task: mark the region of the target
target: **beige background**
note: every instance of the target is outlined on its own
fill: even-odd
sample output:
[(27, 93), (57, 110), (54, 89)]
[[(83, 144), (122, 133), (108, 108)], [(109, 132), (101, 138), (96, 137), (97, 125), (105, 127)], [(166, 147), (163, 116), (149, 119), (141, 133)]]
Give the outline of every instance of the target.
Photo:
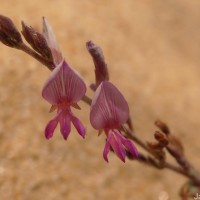
[[(153, 140), (153, 133), (156, 129), (153, 124), (155, 120), (159, 118), (167, 122), (171, 128), (183, 141), (186, 151), (186, 155), (198, 169), (200, 165), (200, 141), (199, 130), (200, 106), (199, 102), (200, 94), (200, 0), (169, 0), (165, 1), (153, 0), (92, 0), (36, 0), (32, 1), (18, 0), (0, 0), (0, 13), (9, 16), (21, 30), (20, 21), (23, 20), (41, 31), (41, 17), (46, 16), (56, 33), (61, 49), (69, 64), (79, 71), (84, 77), (88, 86), (93, 80), (93, 63), (85, 47), (85, 42), (91, 39), (102, 47), (109, 66), (111, 81), (117, 85), (123, 93), (130, 105), (136, 131), (145, 140)], [(172, 200), (179, 198), (177, 192), (186, 179), (168, 170), (158, 171), (135, 162), (128, 161), (124, 164), (113, 154), (109, 154), (110, 164), (105, 163), (102, 157), (102, 153), (104, 145), (104, 136), (98, 138), (96, 132), (91, 128), (88, 118), (88, 106), (81, 102), (82, 112), (76, 113), (87, 126), (87, 137), (83, 141), (74, 129), (66, 142), (63, 140), (58, 130), (50, 141), (45, 140), (43, 132), (46, 123), (54, 115), (48, 114), (50, 105), (42, 99), (41, 94), (42, 87), (50, 72), (38, 62), (21, 52), (4, 46), (0, 44), (0, 182), (0, 200), (7, 200), (77, 200), (109, 200), (113, 199), (118, 200), (156, 200), (165, 191)]]

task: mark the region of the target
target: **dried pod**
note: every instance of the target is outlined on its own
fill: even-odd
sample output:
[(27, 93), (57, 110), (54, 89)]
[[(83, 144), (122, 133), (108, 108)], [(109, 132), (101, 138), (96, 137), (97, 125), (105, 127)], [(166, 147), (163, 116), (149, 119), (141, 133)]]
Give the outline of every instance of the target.
[(11, 19), (5, 16), (1, 15), (0, 16), (0, 41), (4, 44), (10, 47), (15, 48), (19, 48), (19, 47), (22, 42), (22, 40), (21, 36), (19, 32), (13, 23)]

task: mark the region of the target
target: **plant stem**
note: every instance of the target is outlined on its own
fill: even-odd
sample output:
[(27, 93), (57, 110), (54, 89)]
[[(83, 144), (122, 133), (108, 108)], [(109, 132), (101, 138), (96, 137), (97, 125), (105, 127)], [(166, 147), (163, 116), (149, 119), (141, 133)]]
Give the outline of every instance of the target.
[(51, 70), (53, 70), (55, 67), (54, 63), (51, 61), (45, 59), (29, 47), (24, 43), (22, 43), (19, 48), (21, 50), (28, 54), (37, 60)]
[[(162, 168), (159, 167), (152, 163), (147, 160), (149, 159), (141, 159), (140, 161), (147, 164), (155, 167), (159, 169), (161, 169), (166, 168), (185, 176), (192, 180), (196, 185), (200, 186), (200, 176), (196, 170), (194, 168), (188, 161), (185, 157), (184, 157), (180, 159), (183, 159), (186, 164), (187, 162), (187, 166), (189, 166), (188, 170), (183, 170), (185, 169), (172, 165), (171, 163), (165, 162)], [(52, 61), (48, 60), (47, 60), (41, 56), (29, 47), (26, 44), (22, 43), (19, 48), (21, 50), (28, 54), (37, 60), (44, 65), (50, 70), (52, 71), (55, 67), (54, 63)], [(129, 117), (129, 129), (123, 127), (123, 131), (124, 130), (128, 137), (153, 156), (155, 156), (154, 154), (148, 146), (135, 135), (131, 129), (132, 125), (130, 120), (132, 120)], [(86, 103), (86, 104), (91, 105), (92, 101), (92, 99), (86, 95), (81, 99)]]
[(82, 102), (83, 100), (86, 104), (91, 105), (92, 101), (92, 99), (86, 95), (84, 95), (82, 99)]
[[(180, 167), (175, 166), (170, 163), (166, 162), (165, 161), (164, 165), (161, 167), (169, 169), (185, 176), (192, 180), (196, 185), (200, 186), (200, 176), (198, 172), (196, 170), (189, 162), (184, 156), (183, 158), (182, 158), (186, 164), (187, 162), (188, 170), (186, 170)], [(128, 136), (131, 139), (135, 142), (145, 150), (149, 153), (154, 156), (154, 154), (143, 141), (142, 141), (130, 130), (123, 127), (125, 132)], [(156, 165), (151, 165), (154, 166)]]

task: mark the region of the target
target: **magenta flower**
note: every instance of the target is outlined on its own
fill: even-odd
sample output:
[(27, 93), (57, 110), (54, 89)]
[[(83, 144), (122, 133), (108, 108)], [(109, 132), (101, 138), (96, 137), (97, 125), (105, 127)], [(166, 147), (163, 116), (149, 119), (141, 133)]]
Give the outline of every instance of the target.
[(71, 129), (70, 123), (72, 122), (79, 134), (84, 138), (86, 132), (84, 127), (78, 118), (74, 116), (71, 110), (71, 106), (80, 109), (77, 103), (84, 95), (86, 91), (86, 86), (79, 74), (67, 65), (66, 61), (62, 61), (53, 71), (43, 88), (42, 93), (43, 98), (47, 100), (52, 106), (50, 111), (57, 109), (57, 115), (51, 120), (50, 120), (45, 129), (45, 135), (47, 139), (51, 138), (56, 127), (59, 122), (60, 124), (60, 131), (64, 138), (67, 139)]
[(118, 89), (111, 83), (107, 81), (103, 81), (99, 86), (96, 91), (92, 102), (90, 114), (90, 121), (93, 127), (99, 131), (103, 130), (107, 136), (106, 142), (103, 154), (104, 159), (108, 162), (107, 156), (111, 146), (115, 153), (123, 162), (125, 162), (126, 150), (130, 152), (133, 156), (137, 157), (138, 153), (136, 147), (127, 139), (119, 132), (122, 128), (122, 124), (126, 123), (128, 119), (129, 115), (129, 108), (127, 103), (125, 99)]

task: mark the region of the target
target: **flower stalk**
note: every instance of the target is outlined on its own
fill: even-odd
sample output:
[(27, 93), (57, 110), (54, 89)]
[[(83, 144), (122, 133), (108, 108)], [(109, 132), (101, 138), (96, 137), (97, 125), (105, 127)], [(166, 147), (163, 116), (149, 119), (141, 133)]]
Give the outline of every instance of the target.
[[(200, 174), (191, 164), (184, 154), (184, 150), (182, 142), (172, 134), (168, 126), (160, 120), (156, 120), (155, 124), (159, 130), (154, 132), (155, 141), (151, 142), (145, 142), (135, 133), (130, 116), (128, 104), (120, 91), (110, 82), (107, 64), (106, 64), (102, 49), (91, 41), (86, 42), (86, 46), (88, 51), (92, 57), (95, 68), (95, 83), (90, 86), (95, 93), (93, 99), (86, 95), (86, 86), (81, 76), (72, 68), (68, 64), (65, 60), (62, 55), (51, 27), (45, 18), (43, 18), (43, 33), (39, 33), (22, 21), (22, 34), (27, 42), (29, 43), (30, 47), (23, 42), (21, 35), (11, 20), (7, 17), (0, 15), (0, 40), (4, 45), (21, 50), (40, 62), (52, 71), (50, 76), (43, 87), (42, 94), (43, 98), (52, 105), (51, 111), (57, 110), (56, 116), (50, 120), (45, 129), (45, 135), (47, 139), (51, 138), (58, 124), (60, 124), (60, 131), (64, 138), (67, 139), (71, 129), (71, 122), (79, 133), (84, 139), (86, 132), (85, 127), (77, 117), (72, 113), (72, 108), (80, 109), (78, 102), (82, 100), (91, 107), (90, 114), (90, 122), (94, 129), (105, 132), (106, 141), (103, 153), (104, 160), (108, 162), (108, 152), (113, 151), (124, 163), (126, 155), (131, 160), (138, 161), (158, 169), (168, 169), (184, 176), (190, 180), (182, 187), (180, 195), (185, 199), (193, 194), (190, 192), (194, 187), (200, 192)], [(167, 161), (166, 154), (173, 157), (176, 160), (177, 166)], [(146, 155), (139, 152), (134, 144), (146, 151)]]

